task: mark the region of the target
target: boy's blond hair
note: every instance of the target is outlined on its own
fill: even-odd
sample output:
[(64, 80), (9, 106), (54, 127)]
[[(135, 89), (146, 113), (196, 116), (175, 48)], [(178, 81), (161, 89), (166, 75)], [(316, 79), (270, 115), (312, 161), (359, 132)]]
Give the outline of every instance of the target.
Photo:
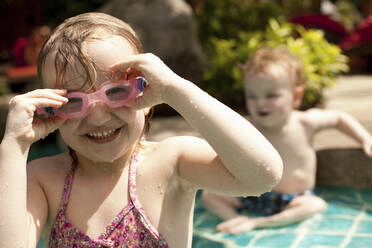
[(266, 76), (273, 77), (280, 80), (284, 78), (285, 79), (289, 79), (293, 85), (293, 87), (304, 86), (305, 82), (305, 78), (303, 70), (303, 64), (300, 59), (286, 48), (284, 47), (277, 47), (273, 48), (269, 47), (262, 47), (257, 50), (252, 56), (248, 62), (242, 66), (245, 75), (254, 76)]

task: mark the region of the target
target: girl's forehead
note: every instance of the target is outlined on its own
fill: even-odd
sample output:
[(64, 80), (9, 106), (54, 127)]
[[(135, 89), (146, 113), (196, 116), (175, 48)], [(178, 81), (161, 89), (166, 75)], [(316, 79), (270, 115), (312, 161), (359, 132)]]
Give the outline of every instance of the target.
[[(81, 63), (75, 62), (71, 64), (65, 68), (64, 76), (60, 86), (57, 85), (57, 72), (54, 63), (54, 55), (49, 55), (46, 60), (43, 70), (43, 84), (45, 88), (52, 88), (61, 87), (68, 90), (76, 90), (88, 88), (84, 85), (87, 79), (87, 74), (84, 69)], [(97, 80), (94, 80), (98, 82), (98, 74), (97, 76)], [(92, 84), (87, 84), (88, 87)]]
[(103, 39), (93, 37), (86, 41), (82, 45), (82, 50), (87, 56), (89, 58), (100, 68), (104, 70), (109, 70), (110, 66), (119, 61), (130, 55), (135, 54), (135, 50), (131, 44), (127, 40), (122, 37), (114, 35), (116, 36), (110, 36)]
[[(81, 49), (82, 53), (94, 64), (94, 68), (91, 68), (91, 77), (94, 81), (93, 84), (98, 86), (110, 79), (110, 72), (109, 68), (116, 63), (128, 56), (135, 54), (135, 50), (131, 44), (121, 36), (108, 36), (103, 39), (98, 37), (93, 36), (84, 42)], [(85, 85), (88, 76), (84, 67), (76, 58), (72, 63), (67, 66), (64, 77), (63, 84), (65, 89), (72, 90), (89, 89), (92, 85), (89, 83)], [(55, 67), (55, 54), (51, 54), (47, 56), (44, 68), (43, 75), (44, 85), (49, 88), (54, 88), (57, 80), (57, 75)]]

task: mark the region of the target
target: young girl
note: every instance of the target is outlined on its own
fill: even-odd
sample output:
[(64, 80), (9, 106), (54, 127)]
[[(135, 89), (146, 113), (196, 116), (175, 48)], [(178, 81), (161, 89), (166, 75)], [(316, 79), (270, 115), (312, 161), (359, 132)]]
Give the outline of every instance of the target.
[[(87, 13), (68, 19), (58, 27), (44, 45), (40, 53), (38, 64), (39, 75), (46, 88), (16, 96), (10, 102), (6, 131), (0, 149), (0, 238), (2, 247), (35, 247), (42, 234), (48, 247), (191, 247), (193, 210), (195, 193), (199, 188), (226, 195), (258, 195), (270, 190), (280, 181), (282, 169), (281, 158), (268, 141), (245, 119), (201, 90), (197, 86), (175, 74), (155, 55), (142, 53), (140, 42), (132, 29), (122, 21), (103, 13)], [(167, 103), (181, 114), (206, 140), (190, 137), (173, 137), (158, 143), (145, 142), (143, 138), (147, 114), (150, 107), (160, 103)], [(32, 161), (26, 168), (27, 155), (31, 144), (58, 128), (65, 142), (71, 152)], [(35, 111), (45, 114), (44, 118), (35, 118)], [(149, 85), (143, 89), (146, 79)]]

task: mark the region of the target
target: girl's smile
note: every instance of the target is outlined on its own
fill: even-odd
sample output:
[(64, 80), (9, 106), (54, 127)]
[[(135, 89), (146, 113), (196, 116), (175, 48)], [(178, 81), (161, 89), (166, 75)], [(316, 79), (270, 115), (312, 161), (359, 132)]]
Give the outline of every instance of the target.
[(104, 131), (99, 131), (89, 132), (86, 136), (89, 140), (95, 143), (101, 144), (110, 142), (117, 138), (119, 135), (122, 128), (116, 128), (118, 129), (112, 128), (114, 129), (107, 129)]

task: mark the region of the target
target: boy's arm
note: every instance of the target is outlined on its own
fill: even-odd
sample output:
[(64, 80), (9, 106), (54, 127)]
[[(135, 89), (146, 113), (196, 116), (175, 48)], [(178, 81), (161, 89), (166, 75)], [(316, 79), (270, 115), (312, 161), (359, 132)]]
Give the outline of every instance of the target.
[(313, 109), (307, 111), (306, 116), (306, 121), (315, 131), (319, 131), (328, 128), (337, 128), (342, 132), (349, 136), (361, 144), (366, 155), (372, 158), (372, 138), (368, 131), (353, 117), (345, 112), (341, 111), (331, 110), (327, 110)]

